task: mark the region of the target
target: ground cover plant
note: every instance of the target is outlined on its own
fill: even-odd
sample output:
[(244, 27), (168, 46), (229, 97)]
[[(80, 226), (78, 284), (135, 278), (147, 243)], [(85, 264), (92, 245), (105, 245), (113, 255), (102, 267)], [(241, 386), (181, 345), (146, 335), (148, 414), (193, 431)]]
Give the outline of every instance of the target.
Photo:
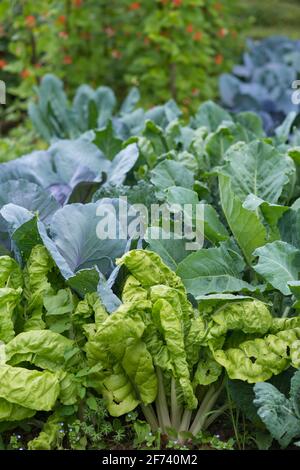
[[(187, 121), (174, 101), (147, 111), (136, 109), (138, 95), (135, 88), (119, 107), (110, 88), (81, 89), (72, 107), (63, 99), (61, 83), (49, 75), (41, 85), (38, 102), (31, 109), (31, 116), (50, 146), (0, 165), (0, 429), (3, 448), (49, 449), (139, 448), (251, 448), (284, 447), (296, 445), (300, 438), (298, 374), (300, 334), (299, 299), (300, 245), (298, 233), (299, 217), (299, 148), (296, 134), (290, 139), (295, 115), (290, 114), (270, 138), (265, 135), (261, 118), (250, 111), (232, 114), (210, 101), (204, 103)], [(120, 209), (120, 195), (125, 203), (128, 227), (141, 206), (150, 209), (154, 203), (168, 206), (172, 217), (167, 228), (162, 217), (150, 221), (135, 235), (120, 236), (123, 225)], [(176, 237), (177, 204), (184, 209), (189, 204), (193, 209), (189, 217), (192, 232), (181, 238)], [(114, 237), (100, 238), (99, 224), (108, 229), (107, 206), (114, 209), (118, 227)], [(187, 250), (200, 222), (203, 229), (204, 245), (192, 251)], [(53, 93), (62, 99), (48, 101), (43, 89), (54, 83)], [(247, 431), (241, 431), (243, 419), (247, 421)]]

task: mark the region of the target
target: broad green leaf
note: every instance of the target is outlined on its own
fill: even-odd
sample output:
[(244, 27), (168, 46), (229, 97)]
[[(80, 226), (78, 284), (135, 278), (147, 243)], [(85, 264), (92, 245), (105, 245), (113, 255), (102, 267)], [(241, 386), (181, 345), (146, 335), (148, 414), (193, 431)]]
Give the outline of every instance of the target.
[(300, 328), (283, 329), (275, 334), (269, 334), (261, 338), (257, 338), (244, 341), (243, 340), (233, 347), (226, 349), (214, 349), (214, 357), (218, 363), (222, 365), (226, 370), (230, 378), (246, 381), (250, 383), (254, 383), (269, 380), (273, 375), (277, 375), (292, 365), (294, 367), (298, 368), (300, 363), (298, 355), (299, 348)]
[(207, 101), (200, 106), (193, 120), (194, 127), (204, 127), (208, 128), (210, 132), (215, 132), (219, 126), (225, 121), (233, 121), (229, 113), (219, 106), (211, 101)]
[(235, 120), (244, 128), (251, 132), (251, 134), (257, 137), (264, 137), (265, 135), (263, 128), (263, 123), (261, 117), (257, 114), (253, 112), (241, 112), (235, 116)]
[(168, 267), (175, 271), (178, 265), (190, 252), (186, 250), (186, 245), (187, 241), (181, 238), (177, 239), (173, 233), (167, 232), (169, 233), (164, 232), (161, 228), (157, 227), (149, 227), (145, 235), (145, 240), (147, 241), (149, 249), (157, 253)]
[[(194, 227), (196, 223), (203, 225), (205, 237), (213, 243), (223, 241), (228, 239), (229, 235), (225, 227), (220, 220), (218, 214), (212, 205), (200, 203), (197, 193), (189, 189), (177, 186), (168, 188), (166, 199), (169, 205), (176, 204), (181, 205), (183, 210), (185, 204), (191, 204), (193, 208)], [(201, 205), (203, 210), (196, 212), (196, 205)]]
[(270, 234), (279, 237), (279, 231), (277, 227), (278, 222), (289, 209), (287, 206), (278, 205), (269, 203), (256, 196), (249, 194), (245, 200), (243, 204), (243, 208), (254, 212), (260, 209), (263, 216), (265, 220), (269, 226), (268, 229)]
[(151, 356), (141, 338), (144, 331), (145, 326), (139, 315), (139, 305), (126, 305), (121, 307), (111, 315), (107, 319), (98, 329), (95, 335), (88, 341), (86, 348), (89, 365), (101, 364), (103, 370), (98, 377), (95, 377), (95, 386), (100, 388), (107, 402), (108, 410), (112, 416), (119, 416), (133, 410), (140, 403), (148, 404), (155, 400), (157, 389), (157, 382)]
[(122, 147), (122, 141), (115, 136), (111, 120), (109, 122), (106, 128), (94, 131), (95, 135), (93, 142), (103, 153), (105, 157), (111, 160), (121, 151)]
[(0, 288), (0, 340), (6, 342), (10, 341), (15, 335), (14, 326), (14, 310), (19, 303), (20, 303), (22, 290), (21, 288), (16, 289), (6, 288)]
[(108, 171), (107, 183), (109, 183), (116, 186), (121, 184), (125, 181), (127, 174), (134, 166), (137, 160), (139, 155), (138, 148), (136, 144), (131, 144), (126, 147), (117, 154), (112, 161)]
[(267, 333), (271, 327), (272, 323), (272, 317), (267, 307), (263, 302), (254, 299), (251, 301), (229, 302), (218, 308), (212, 316), (211, 323), (208, 334), (208, 338), (217, 338), (224, 335), (229, 331), (239, 331), (248, 334), (253, 334), (257, 333), (261, 335)]
[[(79, 204), (68, 205), (58, 211), (52, 221), (50, 228), (50, 238), (44, 231), (43, 241), (47, 249), (69, 285), (77, 290), (83, 297), (88, 291), (95, 292), (99, 281), (99, 275), (97, 268), (105, 275), (112, 271), (115, 258), (122, 255), (125, 251), (128, 239), (119, 237), (119, 230), (118, 205), (116, 200), (107, 199), (99, 203)], [(106, 239), (98, 238), (99, 223), (102, 223), (103, 232), (101, 236)], [(106, 231), (112, 229), (111, 235)]]
[(254, 386), (255, 398), (254, 403), (258, 408), (257, 412), (260, 417), (273, 437), (279, 442), (282, 447), (287, 447), (293, 439), (300, 436), (300, 419), (295, 414), (291, 401), (289, 400), (271, 384), (267, 383), (259, 383)]
[(40, 330), (45, 328), (45, 324), (43, 318), (43, 299), (45, 295), (53, 293), (53, 289), (48, 279), (48, 275), (54, 267), (54, 263), (45, 247), (41, 245), (36, 245), (32, 250), (28, 259), (24, 272), (24, 281), (25, 285), (24, 290), (24, 296), (27, 302), (27, 305), (24, 330)]
[(137, 87), (132, 87), (129, 92), (122, 104), (121, 107), (121, 114), (126, 114), (132, 112), (140, 99), (140, 93)]
[(76, 363), (78, 356), (76, 356), (77, 351), (74, 347), (73, 341), (59, 334), (49, 330), (34, 330), (32, 331), (24, 332), (19, 334), (7, 344), (5, 350), (7, 362), (11, 365), (17, 365), (24, 362), (28, 362), (33, 364), (40, 368), (49, 370), (54, 372), (61, 369), (65, 369), (68, 367), (66, 358), (66, 354), (74, 350), (74, 356), (69, 364)]
[(178, 186), (183, 187), (188, 189), (192, 189), (194, 181), (193, 174), (190, 170), (186, 169), (183, 165), (175, 161), (169, 160), (165, 160), (157, 165), (151, 172), (151, 181), (154, 186), (160, 191), (164, 191), (173, 186)]
[(0, 256), (0, 288), (8, 287), (11, 288), (16, 289), (23, 286), (23, 275), (20, 267), (16, 261), (12, 258), (8, 256)]
[(2, 398), (0, 398), (0, 422), (8, 422), (21, 421), (33, 417), (36, 412), (36, 411), (10, 402)]
[(236, 258), (231, 255), (226, 249), (220, 247), (216, 248), (203, 249), (188, 256), (179, 264), (176, 272), (181, 278), (188, 292), (192, 294), (196, 299), (204, 295), (215, 293), (219, 293), (247, 291), (249, 292), (257, 290), (255, 287), (242, 280), (242, 276)]
[(222, 175), (219, 175), (219, 186), (221, 203), (223, 211), (229, 226), (236, 240), (243, 252), (245, 257), (249, 264), (252, 263), (254, 250), (259, 247), (265, 245), (267, 238), (267, 232), (257, 213), (244, 208), (242, 202), (234, 192), (233, 192), (230, 181), (230, 177)]
[(300, 251), (287, 243), (280, 241), (276, 241), (257, 249), (253, 255), (259, 257), (258, 262), (254, 267), (255, 271), (257, 272), (275, 288), (281, 291), (285, 295), (290, 295), (291, 292), (288, 286), (289, 282), (298, 280), (298, 274), (300, 270)]
[(9, 365), (1, 364), (0, 367), (0, 397), (12, 403), (34, 410), (50, 411), (54, 406), (60, 392), (59, 379), (59, 374), (45, 371), (28, 370), (24, 368), (17, 367), (13, 367)]
[(39, 435), (27, 443), (28, 450), (49, 450), (53, 449), (59, 440), (60, 436), (59, 437), (59, 432), (62, 428), (61, 423), (61, 418), (58, 413), (55, 413), (49, 417), (44, 425), (42, 430)]
[(168, 147), (162, 128), (155, 124), (153, 121), (147, 120), (146, 123), (145, 128), (143, 132), (143, 136), (151, 143), (153, 149), (156, 156), (157, 157), (165, 153), (169, 150)]
[(288, 182), (291, 169), (288, 157), (281, 155), (275, 147), (260, 141), (254, 141), (249, 144), (240, 142), (229, 149), (225, 156), (225, 165), (219, 170), (224, 174), (230, 177), (232, 190), (240, 199), (243, 202), (248, 195), (252, 194), (270, 203), (276, 204), (281, 196), (284, 187)]
[(184, 318), (181, 309), (180, 300), (175, 290), (169, 288), (165, 286), (157, 286), (151, 288), (151, 299), (153, 302), (152, 315), (156, 322), (158, 322), (160, 332), (164, 339), (174, 373), (175, 377), (179, 383), (185, 403), (189, 409), (194, 409), (197, 405), (197, 400), (193, 391), (188, 364), (188, 359), (186, 353), (184, 341)]
[(281, 237), (283, 241), (288, 243), (299, 249), (300, 249), (300, 210), (296, 209), (290, 208), (283, 216), (279, 222), (279, 226)]
[(1, 183), (0, 196), (0, 207), (11, 203), (25, 208), (30, 211), (38, 213), (39, 218), (44, 221), (50, 221), (52, 216), (60, 207), (60, 206), (52, 195), (35, 183), (22, 179), (11, 180)]
[(293, 111), (288, 114), (283, 122), (280, 126), (275, 129), (275, 133), (278, 139), (284, 143), (288, 140), (289, 137), (291, 132), (292, 126), (297, 116), (297, 112)]

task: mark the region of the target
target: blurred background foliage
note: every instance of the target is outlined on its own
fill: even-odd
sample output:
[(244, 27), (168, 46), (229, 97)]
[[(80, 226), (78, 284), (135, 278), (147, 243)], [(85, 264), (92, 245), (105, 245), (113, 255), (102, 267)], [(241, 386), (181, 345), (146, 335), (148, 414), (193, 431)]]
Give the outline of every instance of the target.
[(237, 31), (235, 24), (238, 7), (237, 0), (155, 0), (151, 1), (111, 0), (34, 0), (1, 0), (0, 5), (0, 77), (8, 83), (8, 101), (2, 121), (1, 130), (4, 135), (22, 119), (27, 107), (27, 99), (32, 96), (32, 89), (45, 73), (51, 72), (63, 79), (70, 94), (80, 83), (87, 83), (95, 87), (104, 84), (112, 87), (120, 99), (125, 95), (129, 87), (134, 85), (140, 88), (143, 106), (152, 106), (174, 97), (185, 111), (196, 108), (201, 101), (217, 96), (217, 77), (223, 72), (230, 69), (243, 49), (243, 29), (241, 23)]
[(292, 39), (299, 39), (300, 9), (300, 0), (269, 0), (265, 1), (257, 0), (240, 0), (239, 4), (240, 12), (240, 16), (244, 22), (251, 21), (251, 27), (247, 34), (254, 38), (264, 38), (273, 35), (285, 35)]

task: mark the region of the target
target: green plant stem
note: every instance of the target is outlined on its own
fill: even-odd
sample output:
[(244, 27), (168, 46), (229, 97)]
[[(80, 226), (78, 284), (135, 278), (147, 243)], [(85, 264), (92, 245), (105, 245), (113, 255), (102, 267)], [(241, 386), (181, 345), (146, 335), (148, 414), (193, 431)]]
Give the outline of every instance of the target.
[(225, 385), (224, 379), (217, 389), (216, 389), (214, 384), (210, 386), (200, 406), (192, 424), (190, 428), (190, 432), (194, 435), (197, 435), (206, 425), (206, 421), (208, 418), (208, 416), (216, 402), (219, 396)]
[(287, 318), (289, 314), (290, 310), (290, 307), (288, 307), (290, 306), (286, 307), (282, 315), (282, 318)]
[(172, 377), (171, 384), (171, 423), (173, 428), (177, 430), (179, 429), (181, 421), (182, 413), (182, 408), (178, 402), (178, 400), (176, 390), (176, 382), (174, 378), (175, 377)]
[(241, 450), (238, 428), (237, 423), (238, 419), (236, 420), (235, 421), (233, 410), (231, 398), (228, 386), (226, 383), (226, 390), (228, 402), (231, 418), (235, 436), (237, 444), (239, 450)]
[(158, 421), (152, 406), (151, 405), (147, 405), (147, 406), (142, 404), (141, 407), (143, 413), (146, 419), (146, 420), (150, 426), (153, 433), (154, 433), (157, 431), (159, 426)]
[(227, 404), (226, 404), (222, 406), (222, 407), (215, 411), (211, 413), (209, 417), (206, 420), (202, 428), (204, 431), (209, 428), (210, 425), (221, 415), (227, 410), (229, 409), (229, 405)]
[(156, 370), (158, 381), (158, 392), (157, 397), (155, 402), (158, 418), (159, 425), (163, 433), (167, 432), (166, 431), (166, 428), (171, 427), (171, 423), (169, 413), (166, 397), (163, 380), (163, 376), (161, 371), (160, 368), (156, 368)]
[(193, 411), (191, 410), (186, 409), (183, 413), (181, 423), (179, 427), (179, 432), (186, 431), (189, 429), (191, 419)]
[(203, 399), (199, 408), (196, 414), (192, 424), (189, 430), (191, 433), (195, 435), (201, 430), (203, 423), (205, 413), (209, 410), (209, 405), (211, 400), (215, 393), (215, 389), (212, 385), (211, 387), (209, 387), (207, 392)]

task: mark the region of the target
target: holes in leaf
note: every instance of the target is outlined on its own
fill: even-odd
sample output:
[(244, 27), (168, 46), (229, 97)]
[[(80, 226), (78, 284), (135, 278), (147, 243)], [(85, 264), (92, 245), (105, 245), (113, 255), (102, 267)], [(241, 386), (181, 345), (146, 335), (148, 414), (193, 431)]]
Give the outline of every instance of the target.
[(289, 358), (290, 354), (290, 348), (288, 345), (286, 348), (286, 354)]
[(252, 356), (250, 356), (249, 359), (251, 360), (252, 364), (255, 364), (256, 360), (256, 357)]

